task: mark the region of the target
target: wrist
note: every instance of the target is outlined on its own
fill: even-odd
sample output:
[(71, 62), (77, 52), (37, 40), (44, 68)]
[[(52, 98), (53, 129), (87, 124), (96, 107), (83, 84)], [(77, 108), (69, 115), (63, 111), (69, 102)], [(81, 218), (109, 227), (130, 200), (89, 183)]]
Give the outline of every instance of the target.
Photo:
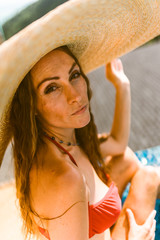
[(124, 81), (122, 81), (115, 84), (114, 86), (116, 90), (126, 89), (130, 89), (130, 83), (128, 79), (128, 81), (126, 80)]

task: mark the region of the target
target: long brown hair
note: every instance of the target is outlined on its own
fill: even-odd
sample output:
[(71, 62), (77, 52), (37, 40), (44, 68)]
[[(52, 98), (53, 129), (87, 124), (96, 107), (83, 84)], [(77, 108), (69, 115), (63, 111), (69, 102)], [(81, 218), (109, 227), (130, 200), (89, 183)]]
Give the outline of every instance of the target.
[[(37, 234), (35, 223), (31, 215), (30, 190), (29, 174), (32, 166), (33, 162), (37, 164), (38, 168), (38, 161), (36, 157), (39, 147), (45, 144), (43, 140), (43, 128), (40, 119), (36, 117), (35, 113), (36, 111), (36, 96), (31, 79), (30, 71), (20, 84), (15, 94), (11, 105), (10, 118), (10, 124), (12, 129), (13, 135), (12, 144), (14, 161), (15, 173), (16, 186), (17, 192), (17, 197), (19, 201), (20, 209), (23, 221), (23, 228), (26, 240), (31, 234)], [(102, 158), (100, 151), (99, 145), (99, 141), (97, 135), (97, 130), (96, 126), (94, 122), (94, 118), (90, 107), (90, 111), (91, 119), (89, 124), (84, 127), (79, 129), (75, 129), (76, 137), (77, 140), (80, 144), (80, 146), (88, 157), (96, 172), (103, 182), (107, 183), (105, 173), (107, 170)], [(92, 94), (87, 76), (83, 72), (76, 57), (71, 53), (67, 46), (63, 46), (57, 49), (64, 51), (74, 59), (79, 66), (82, 74), (86, 81), (87, 85), (88, 93), (88, 97), (90, 101)]]

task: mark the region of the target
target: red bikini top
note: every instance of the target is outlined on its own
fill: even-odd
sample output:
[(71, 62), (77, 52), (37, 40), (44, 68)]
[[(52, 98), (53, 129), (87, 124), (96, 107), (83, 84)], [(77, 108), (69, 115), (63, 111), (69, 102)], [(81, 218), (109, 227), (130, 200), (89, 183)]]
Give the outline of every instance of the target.
[[(113, 182), (112, 183), (104, 197), (98, 202), (95, 204), (89, 205), (89, 201), (88, 203), (89, 217), (89, 238), (90, 238), (96, 234), (99, 234), (103, 232), (114, 224), (118, 217), (120, 213), (121, 209), (121, 200), (118, 193), (118, 189)], [(57, 147), (61, 148), (64, 152), (68, 154), (72, 162), (78, 167), (74, 159), (71, 154), (58, 143), (54, 140), (49, 137), (50, 136), (45, 135), (48, 139), (54, 143)], [(38, 226), (38, 228), (41, 234), (45, 236), (48, 240), (50, 240), (50, 238), (49, 234), (47, 230)], [(107, 174), (106, 177), (108, 178)]]

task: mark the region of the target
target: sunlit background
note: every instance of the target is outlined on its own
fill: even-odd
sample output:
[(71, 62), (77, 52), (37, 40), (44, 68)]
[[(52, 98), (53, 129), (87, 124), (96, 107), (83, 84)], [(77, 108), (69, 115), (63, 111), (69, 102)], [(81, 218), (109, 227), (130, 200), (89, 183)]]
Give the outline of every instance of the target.
[(0, 0), (0, 24), (4, 23), (6, 20), (15, 15), (23, 9), (32, 3), (36, 2), (37, 1), (39, 0)]
[(9, 38), (20, 30), (22, 29), (32, 22), (41, 17), (45, 14), (59, 5), (67, 1), (68, 0), (15, 0), (0, 0), (0, 30), (3, 40), (5, 40)]
[(32, 3), (36, 2), (37, 1), (39, 0), (0, 0), (0, 22), (1, 32), (2, 30), (2, 24), (13, 16), (20, 12), (23, 9)]

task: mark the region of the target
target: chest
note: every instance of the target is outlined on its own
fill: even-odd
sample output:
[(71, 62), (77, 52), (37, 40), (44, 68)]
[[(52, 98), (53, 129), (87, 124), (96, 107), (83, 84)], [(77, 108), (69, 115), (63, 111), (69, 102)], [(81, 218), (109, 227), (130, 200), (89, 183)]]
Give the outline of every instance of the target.
[(108, 190), (109, 189), (107, 185), (100, 179), (98, 175), (94, 169), (87, 156), (80, 150), (79, 150), (75, 152), (74, 151), (71, 153), (76, 162), (77, 165), (84, 178), (86, 183), (86, 187), (88, 194), (88, 200), (90, 205), (98, 202), (104, 197)]
[(95, 239), (105, 239), (104, 235), (100, 238), (96, 235), (101, 233), (104, 234), (107, 229), (109, 229), (115, 222), (119, 215), (121, 207), (121, 203), (120, 199), (118, 195), (118, 191), (113, 182), (110, 187), (103, 183), (97, 174), (92, 166), (92, 165), (86, 156), (80, 153), (79, 154), (75, 160), (86, 181), (86, 185), (89, 191), (88, 198), (89, 223), (89, 234), (90, 238), (94, 237)]

